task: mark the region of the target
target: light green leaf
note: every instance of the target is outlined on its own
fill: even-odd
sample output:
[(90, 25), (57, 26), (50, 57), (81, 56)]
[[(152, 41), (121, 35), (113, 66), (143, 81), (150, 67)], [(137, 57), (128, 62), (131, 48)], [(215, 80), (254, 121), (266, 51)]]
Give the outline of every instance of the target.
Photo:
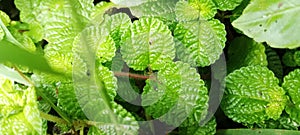
[(123, 7), (121, 6), (126, 7), (130, 7), (139, 5), (148, 1), (149, 0), (129, 0), (131, 1), (127, 0), (111, 0), (111, 2), (117, 5)]
[(0, 64), (0, 76), (1, 76), (16, 82), (21, 83), (28, 86), (30, 85), (18, 72), (13, 69), (10, 68), (4, 65)]
[(35, 134), (41, 134), (42, 132), (42, 120), (39, 115), (39, 111), (37, 105), (35, 91), (33, 87), (29, 87), (28, 89), (24, 90), (14, 90), (12, 84), (12, 82), (8, 80), (1, 77), (0, 80), (0, 97), (1, 95), (0, 102), (0, 134)]
[[(89, 43), (92, 42), (96, 42), (91, 39), (88, 39), (89, 42), (85, 42), (88, 35), (84, 34), (80, 34), (75, 40), (73, 50), (74, 54), (73, 71), (74, 90), (75, 90), (76, 97), (80, 106), (88, 119), (96, 122), (96, 127), (100, 128), (104, 132), (107, 134), (137, 134), (139, 126), (137, 122), (134, 118), (129, 112), (113, 101), (115, 96), (116, 86), (115, 88), (116, 83), (112, 73), (106, 68), (95, 62), (97, 58), (96, 55), (97, 47), (99, 47), (94, 44)], [(103, 29), (93, 26), (84, 29), (83, 33), (91, 31), (97, 31), (100, 37), (95, 39), (98, 43), (104, 42), (109, 33)]]
[(71, 71), (72, 63), (71, 65), (72, 57), (72, 52), (71, 50), (73, 41), (77, 34), (83, 30), (89, 22), (90, 18), (90, 14), (94, 6), (92, 0), (67, 0), (63, 1), (57, 0), (45, 0), (41, 1), (29, 0), (28, 1), (16, 0), (15, 3), (17, 7), (21, 12), (20, 14), (22, 21), (29, 23), (39, 23), (43, 28), (44, 33), (44, 37), (49, 43), (45, 50), (45, 55), (50, 64), (54, 68), (67, 73)]
[[(47, 62), (44, 57), (40, 55), (35, 53), (31, 53), (23, 49), (18, 47), (19, 46), (14, 45), (9, 42), (5, 40), (1, 40), (3, 41), (0, 41), (0, 63), (10, 62), (10, 63), (18, 65), (22, 65), (27, 67), (32, 70), (42, 71), (45, 72), (50, 73), (54, 73), (58, 75), (57, 72), (53, 71), (52, 69)], [(19, 55), (14, 55), (14, 54), (18, 54)]]
[(213, 0), (219, 10), (220, 9), (222, 11), (228, 10), (232, 10), (236, 8), (236, 7), (240, 5), (243, 0)]
[(153, 77), (153, 79), (148, 80), (143, 92), (142, 97), (142, 104), (145, 108), (147, 114), (152, 116), (153, 118), (157, 118), (166, 123), (174, 126), (178, 126), (187, 119), (189, 120), (189, 124), (193, 125), (200, 122), (200, 120), (205, 117), (208, 106), (208, 99), (207, 90), (203, 81), (201, 80), (199, 75), (194, 68), (192, 68), (187, 64), (179, 61), (175, 63), (165, 63), (164, 67), (157, 73), (157, 78)]
[(116, 6), (116, 5), (110, 2), (100, 1), (102, 2), (100, 2), (94, 6), (93, 10), (92, 11), (90, 17), (91, 15), (91, 23), (95, 25), (100, 24), (104, 21), (104, 16), (106, 13), (108, 11), (114, 7)]
[(258, 65), (263, 66), (267, 66), (268, 64), (267, 57), (265, 53), (265, 48), (263, 44), (255, 42), (255, 41), (251, 39), (244, 36), (243, 37), (239, 37), (234, 39), (230, 44), (229, 48), (228, 49), (228, 59), (227, 63), (228, 67), (227, 66), (228, 70), (229, 73), (233, 71), (242, 67), (249, 66), (254, 65), (252, 66)]
[(250, 124), (264, 122), (265, 120), (272, 119), (277, 120), (280, 116), (282, 112), (285, 107), (287, 101), (287, 97), (285, 95), (285, 91), (278, 85), (279, 81), (274, 75), (267, 67), (255, 66), (246, 66), (248, 67), (243, 67), (229, 74), (226, 78), (226, 87), (225, 94), (221, 103), (222, 109), (226, 115), (234, 121), (245, 124)]
[[(8, 26), (11, 20), (10, 19), (8, 15), (4, 12), (0, 10), (0, 20), (2, 20), (3, 24), (6, 26)], [(5, 34), (2, 28), (0, 26), (0, 40), (2, 40)]]
[(112, 38), (115, 43), (116, 48), (119, 48), (120, 46), (120, 44), (121, 38), (125, 31), (129, 28), (132, 23), (131, 24), (131, 20), (127, 14), (123, 13), (119, 13), (111, 16), (106, 15), (102, 26), (101, 27), (107, 28), (108, 32), (109, 31)]
[(94, 126), (93, 126), (89, 128), (88, 135), (105, 135), (105, 133), (98, 128)]
[(128, 65), (130, 67), (136, 70), (143, 70), (148, 67), (154, 70), (160, 69), (165, 63), (173, 60), (175, 56), (175, 51), (173, 38), (167, 26), (163, 24), (163, 22), (157, 19), (153, 18), (142, 18), (137, 21), (135, 21), (131, 27), (122, 38), (121, 51), (124, 60)]
[(152, 1), (154, 0), (148, 0), (148, 1), (141, 4), (137, 6), (130, 7), (130, 10), (134, 16), (139, 17), (137, 18), (144, 17), (152, 17), (163, 18), (168, 21), (174, 21), (176, 20), (174, 10), (175, 12), (175, 8), (176, 2), (179, 0), (158, 0)]
[(284, 77), (284, 81), (282, 85), (282, 86), (287, 92), (291, 99), (292, 103), (289, 105), (288, 106), (286, 111), (290, 116), (293, 119), (300, 123), (300, 117), (299, 113), (300, 107), (300, 96), (299, 92), (300, 86), (299, 80), (300, 82), (300, 69), (296, 69), (288, 74), (288, 75)]
[(175, 11), (177, 20), (180, 21), (184, 21), (203, 20), (208, 20), (214, 17), (217, 12), (215, 5), (212, 0), (191, 0), (187, 1), (180, 1), (176, 3), (176, 7)]
[(176, 39), (176, 49), (177, 56), (181, 61), (186, 62), (194, 66), (200, 66), (202, 67), (207, 66), (213, 63), (218, 59), (222, 52), (225, 46), (226, 36), (225, 26), (219, 21), (214, 19), (209, 21), (201, 20), (203, 21), (192, 21), (178, 24), (174, 32), (174, 36)]
[(232, 25), (240, 30), (245, 34), (253, 39), (258, 42), (267, 42), (271, 47), (278, 48), (295, 48), (300, 46), (300, 40), (298, 36), (300, 34), (296, 30), (300, 28), (300, 23), (299, 25), (300, 18), (298, 13), (300, 10), (300, 1), (296, 0), (252, 0), (246, 8), (241, 16), (232, 23)]

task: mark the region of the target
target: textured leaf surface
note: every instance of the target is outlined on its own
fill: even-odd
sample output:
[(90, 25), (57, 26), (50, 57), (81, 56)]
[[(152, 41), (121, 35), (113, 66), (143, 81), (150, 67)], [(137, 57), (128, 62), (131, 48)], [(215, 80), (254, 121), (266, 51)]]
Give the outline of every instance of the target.
[(179, 1), (176, 5), (176, 9), (175, 11), (177, 20), (180, 21), (184, 21), (201, 20), (207, 20), (213, 18), (217, 12), (216, 6), (215, 5), (212, 0), (190, 0), (188, 1)]
[(44, 37), (49, 43), (45, 49), (45, 55), (51, 65), (56, 69), (65, 72), (71, 72), (71, 61), (65, 61), (68, 59), (72, 59), (72, 54), (71, 50), (73, 41), (75, 37), (86, 25), (89, 21), (91, 11), (93, 7), (93, 0), (64, 0), (66, 1), (52, 0), (38, 1), (32, 0), (26, 1), (18, 0), (14, 2), (20, 11), (21, 20), (28, 23), (37, 22), (41, 24), (45, 33)]
[[(116, 86), (115, 88), (116, 83), (111, 80), (114, 80), (112, 72), (107, 70), (109, 69), (95, 62), (96, 56), (97, 46), (88, 42), (84, 42), (87, 35), (82, 34), (77, 37), (76, 43), (75, 41), (73, 50), (74, 54), (74, 64), (73, 68), (74, 82), (74, 88), (77, 99), (80, 106), (88, 119), (96, 122), (97, 123), (96, 127), (101, 128), (101, 130), (107, 134), (136, 134), (139, 127), (133, 116), (123, 108), (117, 104), (113, 101), (116, 94)], [(106, 31), (101, 31), (101, 29), (99, 35), (104, 38), (110, 34)], [(94, 30), (98, 28), (93, 26), (85, 29), (86, 31)]]
[(72, 82), (68, 82), (70, 83), (66, 83), (60, 84), (61, 85), (57, 88), (58, 94), (58, 101), (57, 106), (61, 108), (70, 118), (77, 119), (84, 119), (86, 118), (84, 113), (81, 108), (76, 97), (76, 94), (74, 90)]
[(300, 69), (296, 69), (288, 74), (288, 75), (284, 77), (284, 81), (282, 85), (282, 86), (287, 92), (291, 99), (292, 103), (288, 105), (287, 109), (286, 110), (290, 117), (298, 122), (300, 122), (300, 113), (299, 115), (300, 107), (300, 90), (299, 92), (300, 86)]
[(252, 0), (246, 8), (241, 16), (232, 23), (233, 26), (241, 30), (245, 34), (258, 42), (267, 42), (271, 47), (278, 48), (295, 48), (300, 46), (300, 40), (298, 37), (299, 33), (295, 30), (300, 28), (300, 23), (299, 25), (300, 18), (298, 13), (300, 10), (300, 1), (296, 0), (272, 0), (274, 1), (266, 0)]
[(213, 0), (217, 7), (219, 9), (223, 11), (228, 10), (232, 10), (236, 8), (243, 0)]
[(42, 120), (39, 115), (39, 111), (37, 105), (36, 99), (35, 90), (31, 87), (25, 90), (14, 90), (12, 84), (12, 82), (8, 80), (1, 77), (0, 80), (0, 128), (0, 134), (41, 134), (42, 132)]
[(132, 23), (131, 24), (131, 20), (127, 14), (123, 13), (119, 13), (111, 16), (106, 15), (104, 19), (104, 23), (102, 27), (108, 28), (106, 29), (110, 32), (111, 38), (112, 36), (114, 43), (115, 41), (115, 45), (118, 49), (120, 46), (120, 44), (121, 38), (124, 33)]
[(276, 77), (279, 78), (280, 82), (282, 82), (283, 76), (283, 68), (280, 57), (279, 56), (276, 51), (271, 48), (272, 47), (266, 46), (265, 54), (267, 55), (268, 67), (271, 71), (272, 70)]
[(228, 62), (227, 60), (228, 67), (228, 71), (229, 73), (236, 69), (238, 69), (242, 67), (253, 65), (254, 66), (258, 65), (263, 66), (267, 66), (268, 64), (267, 58), (265, 52), (265, 48), (263, 44), (255, 42), (255, 41), (249, 38), (245, 37), (237, 37), (239, 38), (235, 38), (231, 43), (228, 50)]
[(202, 67), (207, 66), (215, 62), (219, 57), (222, 51), (225, 46), (226, 36), (225, 26), (217, 20), (213, 20), (207, 21), (201, 20), (203, 21), (194, 21), (182, 23), (178, 24), (174, 32), (174, 36), (177, 40), (176, 45), (176, 49), (177, 57), (184, 62), (186, 62), (194, 66), (200, 66)]
[(285, 129), (294, 130), (298, 130), (299, 125), (300, 124), (289, 117), (289, 116), (285, 114), (286, 115), (282, 115), (278, 120), (273, 120), (271, 119), (266, 121), (262, 123), (258, 123), (257, 125), (259, 128), (263, 128), (278, 129)]
[(165, 63), (173, 60), (175, 56), (175, 51), (173, 38), (167, 26), (163, 24), (160, 20), (153, 18), (142, 18), (139, 20), (134, 22), (130, 29), (126, 33), (122, 38), (121, 53), (125, 62), (129, 65), (128, 66), (136, 70), (143, 70), (149, 67), (154, 70), (160, 69)]
[[(0, 19), (6, 27), (7, 26), (8, 26), (11, 20), (10, 19), (8, 15), (4, 12), (0, 10)], [(0, 26), (0, 40), (2, 40), (5, 34), (2, 28)]]
[(226, 78), (226, 87), (225, 94), (222, 101), (221, 105), (222, 109), (227, 116), (237, 122), (250, 124), (262, 122), (268, 119), (273, 119), (275, 120), (279, 118), (285, 106), (287, 99), (285, 95), (285, 91), (278, 85), (279, 82), (272, 72), (265, 67), (255, 66), (247, 66), (249, 67), (244, 67), (229, 74)]
[(212, 118), (212, 119), (208, 121), (205, 125), (199, 126), (199, 124), (193, 125), (195, 126), (185, 127), (179, 127), (179, 134), (194, 135), (214, 135), (216, 132), (216, 127), (217, 125), (215, 117)]
[[(146, 111), (150, 116), (157, 118), (171, 125), (178, 126), (187, 118), (189, 119), (191, 125), (200, 122), (201, 119), (205, 117), (208, 104), (208, 99), (207, 90), (203, 82), (200, 78), (199, 74), (197, 74), (195, 69), (190, 67), (188, 64), (181, 62), (174, 63), (166, 63), (163, 69), (158, 72), (157, 79), (153, 80), (148, 80), (143, 92), (142, 97), (142, 105), (145, 106)], [(147, 107), (146, 105), (151, 105)]]
[(168, 21), (174, 21), (175, 19), (175, 13), (174, 13), (176, 2), (179, 0), (158, 0), (154, 1), (148, 0), (148, 1), (144, 3), (137, 6), (131, 7), (130, 6), (130, 10), (134, 16), (139, 17), (152, 17), (163, 18), (167, 20)]

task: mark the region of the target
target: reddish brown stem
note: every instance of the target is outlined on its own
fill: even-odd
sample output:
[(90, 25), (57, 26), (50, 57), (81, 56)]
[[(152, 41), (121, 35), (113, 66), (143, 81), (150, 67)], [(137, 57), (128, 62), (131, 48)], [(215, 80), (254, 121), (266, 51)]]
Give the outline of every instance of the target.
[(114, 75), (117, 76), (121, 76), (133, 78), (138, 79), (146, 80), (150, 78), (150, 76), (143, 75), (131, 73), (125, 72), (114, 72)]

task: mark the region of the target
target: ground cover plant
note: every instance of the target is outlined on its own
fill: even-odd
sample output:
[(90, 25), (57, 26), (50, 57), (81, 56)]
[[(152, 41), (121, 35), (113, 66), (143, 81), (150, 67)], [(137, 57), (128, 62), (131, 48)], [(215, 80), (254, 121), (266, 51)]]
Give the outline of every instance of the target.
[(83, 0), (2, 0), (0, 6), (0, 134), (86, 134), (90, 135), (115, 134), (182, 134), (194, 135), (226, 134), (299, 134), (300, 118), (300, 54), (299, 21), (300, 1), (296, 0), (117, 0), (105, 1)]

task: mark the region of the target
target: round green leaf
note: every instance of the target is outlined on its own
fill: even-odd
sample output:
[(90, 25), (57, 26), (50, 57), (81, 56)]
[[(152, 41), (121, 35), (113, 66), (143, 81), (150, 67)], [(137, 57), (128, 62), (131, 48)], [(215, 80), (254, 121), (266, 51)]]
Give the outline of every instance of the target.
[(226, 87), (225, 94), (221, 103), (222, 109), (227, 116), (233, 120), (240, 123), (249, 124), (258, 123), (262, 122), (271, 118), (275, 120), (279, 118), (284, 108), (287, 101), (287, 97), (285, 95), (285, 91), (278, 85), (279, 81), (274, 75), (267, 67), (255, 66), (247, 66), (249, 67), (244, 67), (229, 74), (226, 78)]
[(300, 42), (299, 33), (296, 29), (300, 29), (300, 14), (298, 13), (300, 10), (299, 5), (300, 7), (300, 1), (298, 0), (252, 0), (249, 4), (245, 9), (240, 17), (234, 21), (233, 21), (232, 25), (240, 30), (245, 34), (253, 39), (258, 42), (267, 42), (271, 47), (278, 48), (295, 48), (300, 46)]
[(199, 66), (204, 67), (209, 65), (215, 62), (219, 57), (222, 52), (225, 46), (226, 36), (225, 26), (219, 21), (214, 19), (206, 22), (205, 20), (197, 21), (183, 22), (178, 24), (174, 32), (174, 36), (176, 39), (176, 49), (177, 56), (181, 61), (186, 62), (194, 66)]
[[(164, 67), (157, 73), (157, 78), (148, 80), (143, 92), (142, 97), (142, 103), (146, 110), (147, 114), (148, 114), (155, 118), (159, 118), (160, 120), (165, 122), (170, 125), (179, 126), (184, 120), (188, 119), (190, 126), (198, 123), (205, 117), (208, 106), (208, 100), (207, 89), (203, 81), (201, 80), (199, 75), (194, 68), (192, 68), (187, 64), (179, 61), (174, 63), (166, 63)], [(149, 104), (151, 106), (145, 106)]]
[(173, 38), (167, 26), (163, 24), (163, 22), (157, 19), (153, 18), (142, 18), (139, 20), (134, 22), (130, 29), (126, 32), (122, 38), (121, 51), (124, 60), (128, 65), (130, 67), (136, 70), (143, 70), (148, 67), (154, 70), (160, 69), (165, 63), (173, 60), (175, 56), (175, 51)]

